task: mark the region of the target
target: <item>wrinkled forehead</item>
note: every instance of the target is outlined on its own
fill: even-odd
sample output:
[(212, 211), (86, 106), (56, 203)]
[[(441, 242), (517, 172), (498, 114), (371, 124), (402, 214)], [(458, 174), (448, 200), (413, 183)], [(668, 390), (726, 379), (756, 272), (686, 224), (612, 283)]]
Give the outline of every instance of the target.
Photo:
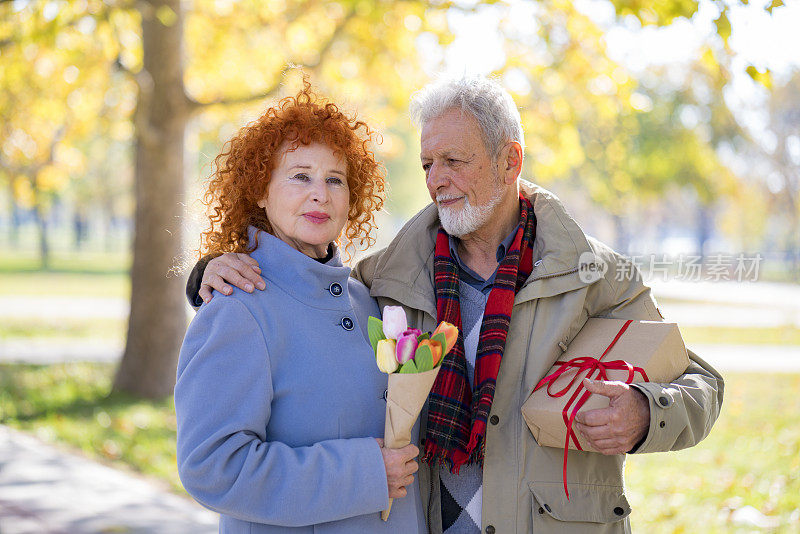
[(272, 169), (274, 170), (280, 167), (289, 168), (295, 166), (324, 167), (326, 171), (337, 171), (344, 175), (347, 175), (348, 165), (343, 152), (328, 144), (314, 142), (307, 144), (295, 141), (285, 141), (276, 152)]
[(451, 108), (422, 124), (420, 141), (421, 151), (421, 157), (433, 157), (451, 150), (468, 152), (485, 151), (486, 147), (479, 124), (472, 114), (459, 108)]
[(295, 138), (285, 140), (278, 148), (275, 152), (275, 158), (276, 162), (295, 159), (304, 157), (321, 156), (332, 157), (343, 162), (345, 161), (344, 152), (343, 150), (330, 143), (319, 141), (310, 141), (305, 143)]

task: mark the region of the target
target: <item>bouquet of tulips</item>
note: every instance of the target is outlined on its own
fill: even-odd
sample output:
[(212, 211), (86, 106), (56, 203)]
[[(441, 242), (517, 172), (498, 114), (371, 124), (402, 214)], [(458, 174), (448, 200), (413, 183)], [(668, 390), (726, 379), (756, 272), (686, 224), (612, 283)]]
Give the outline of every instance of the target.
[[(368, 331), (370, 342), (376, 355), (377, 365), (381, 371), (389, 374), (384, 438), (385, 446), (391, 448), (401, 448), (411, 443), (411, 432), (437, 376), (442, 359), (455, 345), (458, 335), (458, 328), (446, 322), (441, 322), (432, 334), (408, 327), (404, 309), (399, 306), (385, 306), (382, 320), (370, 316), (368, 320)], [(381, 513), (382, 520), (387, 521), (392, 503), (390, 498), (389, 508)]]

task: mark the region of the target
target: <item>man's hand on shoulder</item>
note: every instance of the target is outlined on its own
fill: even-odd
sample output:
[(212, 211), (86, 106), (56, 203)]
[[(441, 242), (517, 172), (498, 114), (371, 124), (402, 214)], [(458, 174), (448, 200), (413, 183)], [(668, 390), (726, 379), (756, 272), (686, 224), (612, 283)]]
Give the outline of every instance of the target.
[(240, 253), (226, 253), (209, 261), (203, 273), (199, 294), (203, 301), (207, 303), (212, 299), (212, 289), (229, 296), (232, 292), (231, 284), (247, 292), (252, 293), (256, 287), (261, 290), (265, 289), (266, 285), (260, 275), (261, 271), (256, 260), (246, 254)]
[(650, 412), (649, 403), (645, 395), (638, 390), (623, 382), (615, 381), (599, 381), (584, 379), (584, 385), (588, 392), (605, 396), (610, 399), (610, 407), (578, 413), (575, 419), (577, 428), (594, 449), (606, 455), (624, 454), (632, 450), (647, 434), (650, 422)]

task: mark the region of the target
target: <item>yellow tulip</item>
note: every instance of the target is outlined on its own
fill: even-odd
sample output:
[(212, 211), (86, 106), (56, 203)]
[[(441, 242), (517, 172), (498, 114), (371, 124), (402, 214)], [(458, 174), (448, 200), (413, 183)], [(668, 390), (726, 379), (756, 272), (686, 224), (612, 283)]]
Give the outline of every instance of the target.
[(383, 339), (378, 341), (376, 349), (376, 360), (380, 371), (390, 374), (396, 371), (399, 365), (395, 355), (396, 353), (396, 341), (392, 339)]

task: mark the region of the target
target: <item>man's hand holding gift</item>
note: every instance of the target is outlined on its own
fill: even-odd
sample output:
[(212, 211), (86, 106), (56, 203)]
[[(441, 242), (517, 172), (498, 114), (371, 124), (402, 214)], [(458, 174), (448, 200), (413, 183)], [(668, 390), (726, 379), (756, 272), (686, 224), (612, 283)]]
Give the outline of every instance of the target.
[(607, 455), (624, 454), (630, 451), (647, 435), (650, 419), (650, 410), (648, 401), (644, 394), (634, 387), (621, 381), (608, 381), (584, 379), (583, 383), (586, 390), (594, 394), (609, 397), (610, 403), (608, 407), (580, 412), (575, 416), (575, 427), (596, 451)]
[(626, 454), (646, 438), (651, 423), (650, 400), (632, 384), (636, 382), (669, 382), (681, 374), (688, 366), (688, 356), (676, 325), (667, 323), (601, 318), (590, 318), (551, 368), (535, 387), (522, 407), (523, 416), (540, 446), (562, 447), (564, 451), (562, 472), (565, 494), (569, 498), (567, 478), (568, 449), (597, 452), (607, 455)]

